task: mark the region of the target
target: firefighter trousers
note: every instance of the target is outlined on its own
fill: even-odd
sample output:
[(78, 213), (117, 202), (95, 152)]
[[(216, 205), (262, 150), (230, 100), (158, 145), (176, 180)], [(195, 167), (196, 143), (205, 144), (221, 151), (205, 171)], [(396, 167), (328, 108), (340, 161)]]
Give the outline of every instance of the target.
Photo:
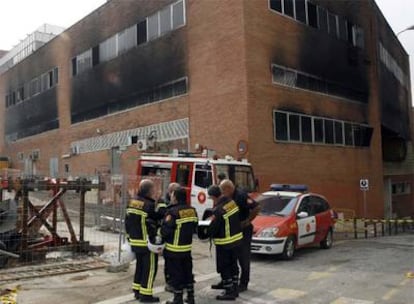
[(167, 271), (168, 270), (169, 283), (174, 289), (178, 291), (188, 287), (188, 286), (193, 284), (193, 272), (192, 274), (193, 267), (192, 258), (190, 254), (186, 255), (174, 256), (169, 255), (165, 256), (166, 262), (168, 265)]
[(250, 271), (251, 249), (251, 244), (253, 229), (253, 227), (254, 226), (250, 225), (243, 229), (243, 237), (237, 259), (240, 266), (240, 270), (241, 274), (240, 279), (240, 284), (243, 285), (248, 285), (250, 278)]
[(156, 276), (158, 264), (158, 255), (152, 252), (147, 249), (142, 249), (139, 251), (135, 251), (136, 259), (136, 266), (133, 285), (133, 289), (136, 294), (138, 293), (141, 295), (152, 296), (153, 292), (153, 284)]
[(237, 258), (238, 252), (240, 249), (240, 245), (232, 248), (225, 248), (222, 246), (216, 246), (216, 254), (217, 272), (221, 275), (222, 281), (232, 281), (236, 277), (238, 277), (239, 271), (237, 263)]

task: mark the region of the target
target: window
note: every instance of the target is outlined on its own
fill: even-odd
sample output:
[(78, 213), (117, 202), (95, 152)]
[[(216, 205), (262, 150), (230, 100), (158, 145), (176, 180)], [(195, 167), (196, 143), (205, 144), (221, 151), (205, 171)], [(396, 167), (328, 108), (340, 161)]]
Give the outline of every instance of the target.
[(339, 144), (340, 145), (344, 144), (343, 131), (343, 122), (337, 121), (335, 121), (335, 126), (334, 124), (335, 132), (335, 144)]
[(148, 25), (147, 32), (148, 40), (151, 40), (157, 38), (159, 35), (159, 15), (160, 14), (156, 13), (155, 14), (149, 17), (148, 17), (147, 21)]
[(318, 6), (317, 10), (318, 10), (319, 29), (320, 29), (324, 32), (328, 33), (329, 32), (328, 25), (328, 14), (326, 10), (327, 9), (321, 8), (323, 7)]
[(361, 90), (336, 83), (332, 81), (323, 79), (315, 75), (310, 75), (304, 72), (298, 71), (293, 70), (293, 69), (272, 64), (272, 79), (273, 83), (276, 83), (289, 86), (323, 93), (331, 95), (358, 101), (365, 102), (367, 97), (365, 93)]
[(49, 87), (53, 87), (54, 85), (54, 83), (53, 70), (48, 72), (48, 77)]
[(411, 186), (410, 182), (393, 182), (392, 185), (392, 195), (400, 195), (411, 194)]
[(270, 0), (270, 7), (271, 9), (276, 11), (282, 13), (282, 1), (280, 0)]
[(328, 18), (329, 30), (329, 34), (335, 37), (338, 37), (337, 20), (337, 16), (333, 14), (329, 13), (328, 14)]
[(293, 0), (284, 0), (284, 14), (290, 16), (290, 17), (294, 17), (294, 5)]
[(177, 164), (176, 181), (178, 183), (183, 187), (189, 187), (190, 185), (190, 179), (191, 165), (187, 164), (184, 164), (180, 163), (182, 164)]
[(297, 115), (289, 114), (289, 137), (290, 141), (300, 141), (300, 120), (299, 115)]
[(339, 38), (344, 41), (347, 41), (348, 37), (348, 33), (347, 32), (348, 28), (347, 25), (347, 21), (343, 18), (339, 16), (338, 17), (338, 24)]
[(312, 121), (311, 117), (307, 116), (301, 116), (301, 128), (302, 138), (302, 142), (308, 143), (312, 143)]
[(287, 114), (285, 113), (279, 112), (275, 112), (274, 121), (275, 119), (275, 126), (276, 130), (275, 131), (277, 140), (288, 140), (287, 121)]
[(49, 89), (49, 77), (47, 73), (42, 75), (41, 76), (41, 91), (47, 91), (45, 90)]
[(182, 1), (180, 1), (172, 5), (173, 21), (173, 29), (175, 29), (183, 25), (185, 25), (184, 3), (183, 1)]
[(324, 119), (314, 118), (313, 122), (314, 130), (314, 142), (317, 143), (324, 143)]
[(308, 24), (313, 27), (316, 28), (318, 27), (317, 8), (317, 6), (310, 2), (307, 2), (308, 20)]
[(99, 46), (99, 62), (103, 62), (108, 61), (116, 57), (117, 55), (117, 35), (115, 35), (102, 42)]
[(296, 0), (295, 5), (296, 14), (296, 18), (297, 20), (306, 24), (307, 23), (306, 16), (306, 1), (304, 0)]
[(54, 85), (57, 85), (59, 81), (59, 74), (58, 69), (57, 67), (53, 69)]
[(76, 76), (77, 74), (77, 61), (75, 56), (74, 59), (73, 57), (71, 61), (72, 71), (72, 76)]
[(93, 67), (99, 64), (99, 45), (92, 48), (92, 65)]
[(202, 188), (207, 188), (214, 183), (212, 181), (212, 176), (211, 167), (210, 170), (204, 170), (196, 169), (195, 174), (195, 180), (194, 182), (195, 186), (201, 187)]
[(370, 146), (370, 142), (372, 135), (373, 129), (369, 127), (354, 124), (353, 126), (354, 144), (355, 146), (360, 147), (366, 147)]
[(90, 49), (80, 54), (76, 57), (77, 63), (77, 74), (79, 74), (91, 68), (92, 66), (92, 50)]
[(147, 42), (147, 20), (143, 20), (143, 21), (137, 24), (137, 44), (139, 45), (144, 43)]
[(329, 144), (333, 144), (334, 142), (334, 124), (332, 120), (326, 120), (324, 121), (325, 139), (325, 143)]
[(327, 202), (323, 199), (319, 197), (313, 196), (310, 199), (312, 207), (314, 214), (322, 213), (328, 210), (329, 208), (329, 206)]
[(345, 145), (352, 146), (354, 145), (353, 135), (353, 131), (352, 124), (348, 123), (345, 123), (344, 126), (345, 144)]
[(137, 29), (136, 25), (126, 29), (125, 30), (118, 33), (118, 54), (124, 53), (125, 52), (137, 45)]
[(160, 35), (161, 35), (169, 31), (171, 31), (171, 6), (166, 6), (162, 11), (161, 9), (159, 17), (160, 19)]
[(358, 47), (362, 49), (363, 49), (365, 45), (364, 36), (364, 32), (362, 28), (357, 26), (354, 26), (353, 29), (354, 46)]

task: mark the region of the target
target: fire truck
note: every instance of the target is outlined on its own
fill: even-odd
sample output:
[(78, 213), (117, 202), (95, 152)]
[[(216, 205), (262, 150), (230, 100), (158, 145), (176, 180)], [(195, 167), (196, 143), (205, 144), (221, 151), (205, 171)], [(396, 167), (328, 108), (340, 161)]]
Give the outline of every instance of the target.
[(208, 198), (207, 191), (208, 187), (219, 182), (219, 177), (232, 180), (236, 187), (241, 188), (250, 193), (257, 190), (257, 182), (254, 177), (253, 169), (250, 163), (246, 160), (236, 160), (230, 156), (226, 156), (224, 159), (203, 157), (187, 153), (175, 155), (141, 155), (138, 164), (137, 174), (140, 179), (145, 178), (158, 178), (161, 182), (159, 186), (163, 195), (167, 194), (168, 183), (175, 182), (187, 189), (187, 203), (192, 205), (197, 211), (199, 217), (201, 217), (206, 209), (213, 207), (213, 201)]

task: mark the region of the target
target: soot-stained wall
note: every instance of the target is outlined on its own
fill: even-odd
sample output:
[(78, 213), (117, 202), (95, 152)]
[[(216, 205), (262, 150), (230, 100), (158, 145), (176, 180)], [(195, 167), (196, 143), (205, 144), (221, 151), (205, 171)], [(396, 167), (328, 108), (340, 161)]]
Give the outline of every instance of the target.
[[(186, 64), (187, 52), (187, 25), (166, 33), (160, 37), (135, 47), (107, 62), (101, 62), (89, 70), (82, 72), (71, 78), (71, 121), (74, 123), (101, 116), (148, 102), (139, 98), (140, 93), (148, 92), (161, 85), (188, 75)], [(152, 1), (148, 0), (137, 1), (129, 0), (112, 0), (68, 31), (68, 35), (72, 41), (73, 47), (71, 54), (72, 58), (87, 50), (95, 47), (113, 35), (129, 27), (134, 26), (168, 5), (177, 1), (171, 0)]]
[[(122, 55), (108, 62), (102, 63), (87, 71), (74, 77), (72, 81), (72, 96), (71, 105), (72, 123), (89, 117), (105, 115), (114, 110), (127, 108), (145, 102), (139, 99), (139, 93), (144, 92), (171, 81), (187, 76), (186, 65), (186, 37), (185, 28), (181, 28), (165, 35), (158, 39), (139, 46)], [(113, 105), (118, 103), (118, 107)]]

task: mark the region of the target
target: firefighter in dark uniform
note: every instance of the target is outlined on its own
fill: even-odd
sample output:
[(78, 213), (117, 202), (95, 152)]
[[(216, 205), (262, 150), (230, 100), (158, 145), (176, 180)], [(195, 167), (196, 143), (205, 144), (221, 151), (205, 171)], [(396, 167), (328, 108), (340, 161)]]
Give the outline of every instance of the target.
[(192, 271), (193, 267), (191, 254), (193, 234), (196, 232), (198, 220), (196, 210), (186, 204), (187, 199), (187, 194), (185, 188), (178, 188), (171, 194), (171, 205), (168, 209), (161, 227), (161, 234), (165, 242), (164, 256), (165, 260), (168, 265), (167, 271), (168, 271), (169, 282), (173, 288), (174, 298), (172, 301), (167, 301), (167, 304), (183, 304), (183, 290), (187, 288), (187, 303), (194, 304), (194, 294), (193, 275)]
[(208, 229), (208, 235), (212, 238), (216, 248), (216, 255), (217, 271), (221, 276), (224, 293), (216, 297), (217, 300), (235, 300), (238, 296), (238, 278), (237, 253), (240, 249), (241, 242), (243, 238), (239, 213), (239, 208), (233, 199), (222, 195), (219, 186), (213, 185), (208, 190), (209, 197), (217, 197), (217, 204), (213, 210), (213, 214), (210, 218), (211, 222)]
[(151, 180), (145, 179), (140, 182), (138, 192), (136, 198), (130, 200), (128, 204), (126, 212), (125, 225), (128, 240), (132, 249), (136, 256), (136, 268), (134, 277), (133, 288), (135, 298), (144, 303), (150, 303), (159, 302), (159, 297), (153, 297), (153, 284), (157, 271), (158, 255), (148, 249), (147, 244), (149, 240), (154, 240), (157, 232), (157, 227), (156, 223), (159, 217), (155, 210), (155, 188), (154, 184)]
[(240, 212), (239, 212), (243, 236), (242, 244), (238, 253), (238, 261), (241, 271), (239, 290), (241, 292), (247, 290), (250, 277), (251, 244), (251, 242), (253, 231), (253, 227), (251, 223), (257, 215), (259, 211), (259, 204), (248, 197), (247, 193), (241, 189), (235, 187), (232, 181), (226, 179), (219, 184), (224, 196), (231, 198), (235, 201), (239, 208)]
[[(165, 195), (164, 201), (158, 204), (157, 205), (157, 210), (162, 217), (162, 219), (164, 219), (166, 214), (169, 209), (175, 206), (174, 204), (171, 204), (171, 199), (172, 193), (176, 190), (180, 188), (180, 184), (176, 183), (177, 182), (173, 182), (168, 185), (167, 192)], [(173, 292), (174, 290), (172, 286), (171, 286), (168, 268), (168, 259), (166, 259), (164, 254), (164, 276), (166, 284), (165, 287), (165, 291), (169, 292)]]

